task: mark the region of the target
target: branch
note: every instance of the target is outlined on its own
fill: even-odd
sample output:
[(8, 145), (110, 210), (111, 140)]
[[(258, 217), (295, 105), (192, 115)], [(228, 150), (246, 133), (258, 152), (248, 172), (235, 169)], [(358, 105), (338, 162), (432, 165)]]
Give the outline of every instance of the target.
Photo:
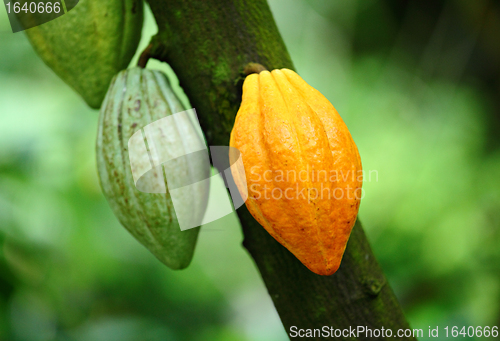
[[(270, 70), (284, 67), (293, 69), (293, 65), (265, 0), (148, 0), (159, 27), (159, 33), (152, 40), (151, 56), (169, 63), (177, 75), (182, 86), (196, 110), (209, 145), (228, 145), (229, 137), (240, 102), (244, 67), (252, 62), (261, 64)], [(355, 225), (340, 268), (334, 275), (327, 277), (316, 275), (303, 266), (292, 254), (272, 238), (253, 218), (244, 206), (237, 211), (244, 231), (244, 245), (256, 263), (287, 332), (294, 326), (301, 328), (319, 328), (326, 326), (343, 329), (351, 327), (364, 326), (372, 329), (389, 328), (396, 334), (397, 329), (409, 328), (397, 300), (374, 257), (359, 221)], [(358, 340), (373, 339), (368, 337), (349, 338)]]

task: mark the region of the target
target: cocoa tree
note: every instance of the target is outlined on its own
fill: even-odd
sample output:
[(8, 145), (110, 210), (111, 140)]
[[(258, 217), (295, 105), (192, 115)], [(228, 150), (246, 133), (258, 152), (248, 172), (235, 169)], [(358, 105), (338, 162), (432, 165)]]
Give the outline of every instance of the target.
[[(197, 112), (209, 145), (228, 145), (229, 137), (241, 99), (241, 87), (244, 76), (243, 70), (248, 63), (260, 63), (270, 70), (278, 68), (294, 68), (292, 62), (277, 28), (266, 0), (148, 0), (160, 30), (139, 62), (144, 64), (149, 56), (168, 63), (179, 78), (180, 83)], [(354, 227), (340, 268), (334, 275), (326, 277), (314, 274), (305, 267), (287, 250), (278, 243), (260, 226), (243, 206), (237, 211), (244, 233), (244, 245), (255, 262), (287, 332), (294, 326), (298, 328), (321, 328), (325, 326), (341, 329), (355, 328), (361, 326), (373, 329), (391, 329), (394, 336), (398, 329), (410, 328), (399, 304), (372, 252), (359, 220)], [(350, 334), (342, 338), (348, 340), (374, 339), (362, 335), (357, 339)], [(414, 337), (401, 337), (406, 340), (414, 340)]]

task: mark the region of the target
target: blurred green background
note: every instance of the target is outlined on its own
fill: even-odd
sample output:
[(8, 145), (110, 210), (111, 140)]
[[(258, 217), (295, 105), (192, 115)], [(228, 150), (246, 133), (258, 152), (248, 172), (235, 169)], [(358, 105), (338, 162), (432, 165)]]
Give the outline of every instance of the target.
[[(364, 169), (374, 171), (364, 184), (365, 195), (359, 214), (377, 257), (414, 328), (441, 327), (440, 340), (445, 326), (500, 326), (500, 7), (497, 1), (389, 0), (270, 0), (272, 11), (300, 75), (332, 101), (346, 122), (360, 150)], [(232, 215), (203, 227), (192, 265), (186, 271), (173, 272), (162, 265), (118, 224), (100, 191), (96, 172), (94, 147), (98, 112), (87, 108), (83, 101), (45, 66), (30, 47), (24, 33), (10, 34), (5, 12), (0, 9), (0, 340), (74, 340), (81, 341), (176, 340), (284, 340), (288, 339), (253, 262), (241, 246), (242, 236), (236, 217)], [(145, 47), (157, 28), (148, 9), (140, 50)], [(224, 195), (222, 181), (216, 180), (211, 195)], [(161, 69), (172, 74), (167, 65), (151, 60), (147, 67)]]

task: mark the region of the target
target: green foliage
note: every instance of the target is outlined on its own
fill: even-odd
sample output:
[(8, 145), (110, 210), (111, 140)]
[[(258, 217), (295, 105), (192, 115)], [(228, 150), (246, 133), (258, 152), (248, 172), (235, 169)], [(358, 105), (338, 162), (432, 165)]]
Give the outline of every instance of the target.
[[(174, 272), (163, 266), (128, 234), (113, 215), (101, 193), (97, 179), (94, 147), (98, 115), (83, 104), (80, 98), (41, 63), (22, 34), (0, 33), (0, 56), (0, 340), (278, 340), (287, 339), (253, 263), (241, 247), (241, 234), (234, 215), (202, 227), (193, 264), (183, 272)], [(413, 327), (428, 330), (428, 326), (498, 325), (500, 320), (500, 177), (500, 151), (489, 144), (488, 132), (494, 121), (492, 106), (495, 99), (489, 95), (487, 83), (466, 64), (451, 64), (444, 75), (435, 71), (438, 61), (468, 59), (465, 50), (442, 51), (440, 45), (427, 43), (416, 51), (406, 35), (404, 42), (395, 40), (400, 28), (382, 1), (341, 2), (272, 0), (270, 5), (300, 75), (325, 94), (343, 116), (358, 146), (366, 173), (360, 216), (378, 258)], [(383, 32), (391, 32), (391, 38), (377, 44), (359, 36), (359, 30), (380, 38), (379, 23)], [(141, 49), (155, 30), (149, 13)], [(170, 72), (168, 67), (152, 60), (148, 66)], [(439, 25), (419, 23), (439, 36)], [(345, 9), (350, 16), (334, 14)]]

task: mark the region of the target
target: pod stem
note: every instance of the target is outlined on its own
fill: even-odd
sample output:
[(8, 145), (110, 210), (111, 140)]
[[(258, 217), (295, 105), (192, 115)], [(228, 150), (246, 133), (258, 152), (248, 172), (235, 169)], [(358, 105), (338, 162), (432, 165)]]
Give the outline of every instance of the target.
[(153, 48), (153, 43), (150, 43), (144, 50), (141, 54), (138, 61), (137, 66), (141, 68), (145, 68), (149, 60), (152, 56), (151, 52)]
[(267, 71), (267, 68), (260, 64), (251, 62), (252, 63), (248, 63), (244, 68), (243, 73), (247, 76), (251, 74), (256, 73), (258, 74), (263, 71)]

